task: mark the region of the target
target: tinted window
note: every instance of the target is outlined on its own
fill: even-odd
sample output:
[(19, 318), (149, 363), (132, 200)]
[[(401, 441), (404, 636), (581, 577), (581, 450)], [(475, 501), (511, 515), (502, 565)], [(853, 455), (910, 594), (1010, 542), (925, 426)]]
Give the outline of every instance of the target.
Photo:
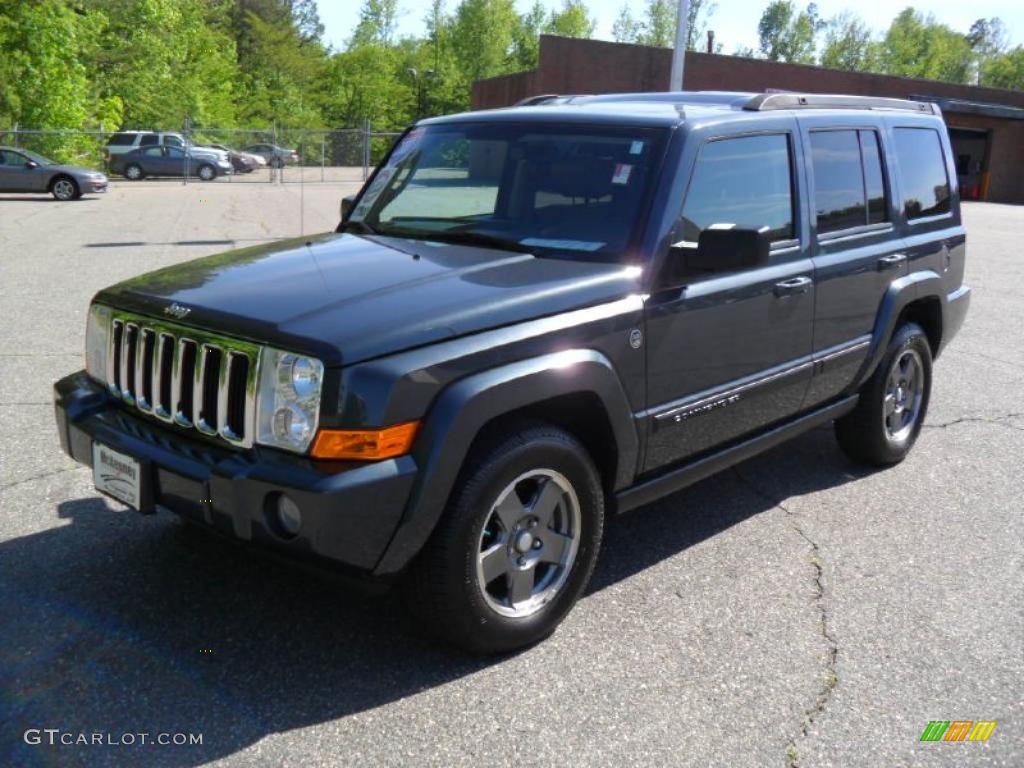
[(681, 240), (696, 243), (701, 231), (715, 224), (729, 224), (746, 229), (768, 228), (770, 241), (793, 239), (793, 217), (789, 141), (786, 134), (742, 137), (712, 141), (703, 146), (698, 157), (683, 210)]
[(154, 134), (146, 134), (141, 136), (139, 146), (150, 146), (158, 144), (158, 137)]
[(183, 145), (183, 143), (181, 139), (175, 136), (168, 135), (164, 137), (164, 144), (168, 146), (175, 147), (179, 147)]
[(894, 132), (900, 175), (900, 184), (903, 194), (904, 211), (909, 219), (917, 218), (946, 213), (951, 210), (951, 194), (942, 147), (937, 130), (922, 128), (896, 128)]
[(859, 142), (856, 130), (838, 130), (834, 131), (816, 131), (811, 133), (812, 165), (815, 184), (815, 207), (819, 234), (866, 224), (865, 194)]
[(878, 134), (874, 131), (859, 131), (865, 176), (865, 188), (867, 196), (868, 224), (880, 223), (888, 220), (888, 207), (886, 203), (885, 189)]
[(134, 137), (132, 134), (124, 133), (117, 133), (110, 137), (107, 143), (110, 146), (124, 146), (131, 145)]
[(822, 234), (864, 225), (884, 222), (888, 218), (880, 150), (877, 132), (868, 130), (832, 130), (828, 131), (812, 131), (810, 135), (812, 168), (815, 184), (815, 208), (818, 232)]
[(163, 151), (161, 147), (151, 147), (143, 150), (143, 154), (150, 157), (159, 157), (163, 156)]

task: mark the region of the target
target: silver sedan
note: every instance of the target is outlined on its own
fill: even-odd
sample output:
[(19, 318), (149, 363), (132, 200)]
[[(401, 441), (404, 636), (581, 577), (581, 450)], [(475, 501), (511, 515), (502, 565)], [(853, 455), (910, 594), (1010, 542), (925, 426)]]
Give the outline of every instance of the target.
[(49, 193), (55, 198), (62, 201), (75, 200), (88, 193), (102, 193), (107, 191), (108, 179), (103, 173), (80, 167), (60, 164), (25, 149), (0, 146), (0, 192)]

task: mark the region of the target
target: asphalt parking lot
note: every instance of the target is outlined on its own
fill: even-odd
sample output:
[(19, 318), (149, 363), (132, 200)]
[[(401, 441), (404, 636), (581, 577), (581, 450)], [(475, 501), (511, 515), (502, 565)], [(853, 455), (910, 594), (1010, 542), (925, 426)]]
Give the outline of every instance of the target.
[[(81, 366), (85, 310), (96, 289), (135, 274), (236, 246), (333, 228), (340, 197), (355, 185), (115, 184), (107, 196), (67, 204), (30, 196), (0, 196), (0, 665), (0, 765), (214, 765), (931, 766), (1024, 766), (1024, 382), (1023, 207), (965, 204), (973, 301), (965, 328), (937, 364), (930, 413), (918, 444), (906, 463), (884, 472), (863, 472), (843, 459), (828, 429), (820, 429), (656, 504), (613, 520), (590, 592), (551, 640), (513, 657), (475, 660), (429, 644), (403, 615), (396, 597), (353, 596), (343, 585), (252, 556), (182, 529), (171, 513), (137, 517), (94, 493), (90, 473), (60, 453), (52, 417), (51, 382)], [(26, 745), (26, 729), (56, 729), (69, 734), (202, 734), (201, 745)], [(986, 743), (920, 743), (925, 725), (934, 720), (998, 720)]]

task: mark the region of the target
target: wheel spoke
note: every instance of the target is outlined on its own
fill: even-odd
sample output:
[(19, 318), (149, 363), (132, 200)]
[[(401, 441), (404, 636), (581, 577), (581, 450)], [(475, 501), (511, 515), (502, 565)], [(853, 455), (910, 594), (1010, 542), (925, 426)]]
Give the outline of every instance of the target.
[(896, 404), (896, 399), (894, 394), (890, 393), (885, 395), (883, 406), (883, 411), (887, 421), (889, 418), (895, 410)]
[(497, 578), (507, 573), (508, 567), (508, 557), (504, 543), (499, 543), (479, 555), (484, 579), (484, 585), (489, 584)]
[(541, 485), (534, 501), (531, 506), (531, 513), (538, 518), (539, 525), (545, 528), (550, 524), (554, 512), (561, 501), (564, 492), (557, 484), (548, 479)]
[(509, 599), (513, 607), (528, 600), (531, 597), (534, 585), (534, 579), (535, 573), (533, 568), (525, 570), (513, 570), (508, 573), (508, 587)]
[(543, 545), (540, 551), (539, 558), (542, 561), (557, 564), (561, 563), (572, 542), (572, 537), (550, 530), (546, 529), (538, 534), (538, 538), (542, 541)]
[(509, 491), (500, 504), (496, 506), (494, 510), (497, 514), (506, 532), (512, 531), (516, 524), (526, 513), (525, 508), (519, 499), (514, 489)]

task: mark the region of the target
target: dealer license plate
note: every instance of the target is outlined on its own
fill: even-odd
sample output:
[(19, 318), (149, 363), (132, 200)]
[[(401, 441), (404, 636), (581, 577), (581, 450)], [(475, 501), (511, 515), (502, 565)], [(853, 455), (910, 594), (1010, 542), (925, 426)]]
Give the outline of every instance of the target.
[(94, 482), (96, 489), (111, 496), (136, 510), (140, 509), (141, 479), (141, 470), (139, 462), (131, 456), (115, 451), (108, 447), (99, 443), (93, 443), (93, 466)]

